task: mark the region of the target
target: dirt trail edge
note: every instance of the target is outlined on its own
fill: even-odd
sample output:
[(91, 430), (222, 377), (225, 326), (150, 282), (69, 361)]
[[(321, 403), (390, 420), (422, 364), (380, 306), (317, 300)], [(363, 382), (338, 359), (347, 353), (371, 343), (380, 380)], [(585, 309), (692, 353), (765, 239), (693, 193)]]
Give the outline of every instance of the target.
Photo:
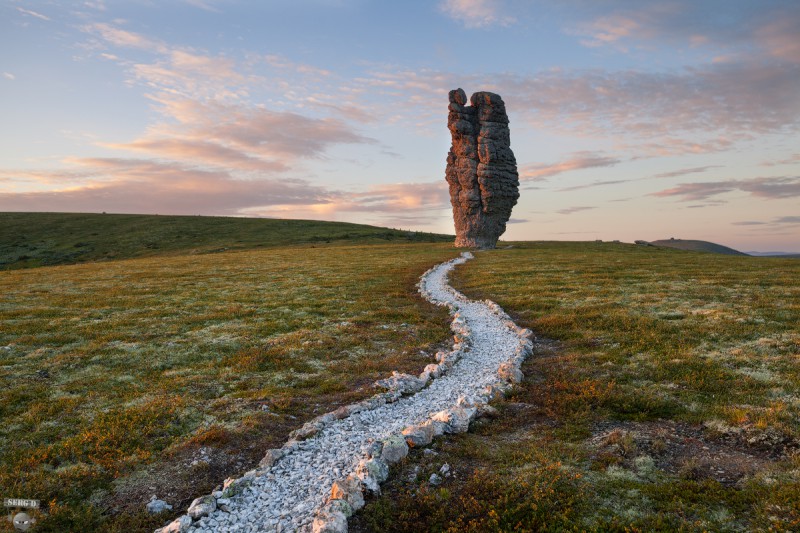
[(347, 518), (364, 505), (364, 492), (380, 493), (380, 484), (388, 477), (388, 465), (405, 457), (410, 447), (425, 447), (438, 435), (468, 431), (469, 423), (487, 410), (489, 401), (504, 394), (512, 384), (522, 379), (521, 364), (532, 351), (531, 332), (516, 325), (498, 305), (490, 301), (472, 301), (448, 285), (447, 277), (452, 268), (474, 257), (465, 251), (459, 258), (437, 265), (424, 274), (419, 283), (419, 292), (432, 303), (447, 306), (453, 318), (454, 345), (451, 351), (436, 353), (436, 363), (429, 364), (419, 377), (396, 373), (376, 383), (388, 390), (361, 402), (343, 407), (314, 419), (292, 433), (289, 441), (280, 449), (269, 450), (258, 468), (237, 479), (226, 479), (223, 490), (196, 499), (185, 514), (156, 532), (190, 532), (347, 532)]

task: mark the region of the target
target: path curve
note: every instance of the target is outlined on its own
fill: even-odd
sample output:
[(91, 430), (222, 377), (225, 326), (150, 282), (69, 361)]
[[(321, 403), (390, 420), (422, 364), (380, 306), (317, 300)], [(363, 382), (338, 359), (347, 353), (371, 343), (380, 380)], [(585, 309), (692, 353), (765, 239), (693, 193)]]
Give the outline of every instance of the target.
[(420, 293), (430, 301), (450, 308), (455, 342), (451, 351), (437, 353), (437, 363), (429, 365), (419, 378), (396, 374), (382, 383), (389, 391), (314, 419), (292, 434), (292, 438), (281, 449), (268, 451), (260, 467), (235, 480), (226, 480), (225, 489), (195, 500), (188, 513), (158, 531), (227, 532), (296, 531), (347, 531), (346, 517), (363, 505), (362, 491), (377, 492), (388, 471), (386, 465), (403, 457), (408, 449), (407, 444), (423, 446), (439, 434), (466, 431), (470, 422), (485, 409), (489, 400), (507, 391), (512, 383), (522, 378), (519, 367), (532, 348), (529, 330), (520, 328), (493, 302), (470, 300), (448, 285), (448, 275), (454, 267), (474, 257), (466, 251), (461, 257), (435, 266), (423, 275), (419, 284)]

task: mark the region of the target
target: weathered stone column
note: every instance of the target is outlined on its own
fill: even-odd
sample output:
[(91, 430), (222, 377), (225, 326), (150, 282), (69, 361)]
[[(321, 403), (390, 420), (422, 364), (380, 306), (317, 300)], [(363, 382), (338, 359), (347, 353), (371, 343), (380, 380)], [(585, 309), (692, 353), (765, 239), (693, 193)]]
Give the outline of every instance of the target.
[(498, 239), (504, 232), (513, 207), (519, 197), (518, 189), (519, 183), (515, 157), (510, 148), (510, 135), (504, 102), (499, 95), (487, 92), (475, 92), (470, 99), (471, 106), (466, 106), (466, 93), (460, 88), (449, 92), (449, 106), (448, 127), (452, 136), (452, 145), (447, 158), (446, 179), (448, 183), (456, 230), (455, 247), (494, 248)]

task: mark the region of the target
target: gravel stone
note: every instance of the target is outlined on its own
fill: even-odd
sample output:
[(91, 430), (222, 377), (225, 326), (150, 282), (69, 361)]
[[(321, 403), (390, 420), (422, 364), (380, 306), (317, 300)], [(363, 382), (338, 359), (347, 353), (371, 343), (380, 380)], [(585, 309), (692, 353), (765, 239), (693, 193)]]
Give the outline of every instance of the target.
[[(511, 387), (498, 373), (502, 364), (510, 362), (517, 366), (530, 352), (530, 342), (518, 327), (505, 324), (510, 319), (495, 303), (469, 300), (447, 284), (447, 275), (452, 269), (472, 257), (467, 251), (461, 257), (436, 266), (424, 274), (419, 285), (421, 294), (433, 303), (448, 307), (455, 320), (453, 329), (458, 340), (451, 351), (437, 354), (438, 368), (429, 372), (432, 379), (416, 393), (405, 395), (396, 390), (380, 394), (336, 412), (320, 416), (306, 426), (309, 434), (297, 435), (307, 440), (290, 440), (278, 451), (270, 452), (260, 466), (238, 479), (224, 481), (225, 511), (214, 503), (203, 500), (208, 517), (206, 528), (221, 532), (273, 532), (277, 531), (322, 532), (347, 532), (346, 518), (354, 509), (345, 499), (331, 499), (332, 486), (354, 474), (360, 484), (359, 491), (380, 492), (379, 484), (389, 475), (386, 455), (405, 456), (409, 448), (401, 432), (408, 427), (428, 427), (435, 437), (445, 432), (466, 431), (480, 408), (486, 405), (491, 395), (500, 396)], [(412, 376), (414, 380), (399, 380), (417, 386), (424, 381)], [(198, 532), (199, 520), (189, 527), (194, 533)]]

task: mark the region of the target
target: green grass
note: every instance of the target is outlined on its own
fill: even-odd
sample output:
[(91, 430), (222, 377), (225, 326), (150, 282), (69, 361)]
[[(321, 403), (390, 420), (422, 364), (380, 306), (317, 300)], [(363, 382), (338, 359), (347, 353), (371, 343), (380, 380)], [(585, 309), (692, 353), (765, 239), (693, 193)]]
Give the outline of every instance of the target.
[(747, 254), (731, 248), (711, 242), (698, 240), (693, 240), (673, 239), (664, 239), (650, 242), (651, 245), (656, 246), (688, 251), (716, 253), (720, 254), (731, 255), (746, 256)]
[(347, 244), (393, 242), (452, 242), (452, 236), (398, 230), (357, 224), (317, 221), (222, 217), (49, 213), (0, 213), (0, 270), (152, 256), (216, 253), (224, 251), (314, 243), (320, 245), (342, 242)]
[[(164, 524), (170, 516), (150, 517), (142, 509), (152, 493), (171, 502), (180, 513), (193, 497), (254, 466), (266, 448), (280, 445), (306, 419), (372, 393), (371, 383), (393, 370), (418, 372), (449, 336), (446, 310), (424, 303), (413, 287), (423, 270), (456, 254), (449, 243), (413, 243), (408, 240), (444, 240), (448, 237), (328, 223), (200, 217), (144, 217), (116, 215), (1, 214), (0, 254), (7, 270), (0, 273), (0, 483), (4, 497), (42, 498), (48, 514), (40, 516), (39, 531), (147, 531)], [(472, 298), (491, 298), (538, 336), (536, 355), (523, 366), (526, 377), (492, 420), (480, 420), (469, 433), (435, 441), (435, 455), (416, 452), (395, 468), (382, 496), (351, 520), (351, 531), (792, 531), (800, 528), (800, 263), (791, 259), (722, 256), (611, 243), (534, 243), (481, 253), (454, 273), (453, 284)], [(429, 487), (427, 479), (447, 461), (453, 470), (440, 487)], [(62, 266), (29, 268), (51, 262)]]
[[(434, 444), (440, 455), (413, 454), (386, 487), (387, 495), (371, 503), (354, 522), (353, 531), (797, 531), (800, 527), (800, 336), (800, 265), (795, 260), (724, 256), (609, 243), (536, 243), (481, 253), (454, 273), (453, 284), (472, 298), (491, 298), (538, 336), (537, 354), (524, 365), (525, 379), (506, 403), (499, 403), (500, 417), (461, 436)], [(427, 477), (447, 461), (457, 472), (436, 489), (427, 485)]]
[(282, 445), (290, 431), (317, 414), (374, 393), (371, 383), (396, 369), (419, 373), (449, 334), (446, 310), (423, 302), (413, 287), (422, 271), (456, 255), (450, 244), (341, 245), (325, 247), (306, 245), (214, 254), (160, 257), (0, 272), (0, 416), (0, 484), (4, 496), (43, 499), (50, 514), (39, 526), (41, 531), (144, 531), (164, 524), (168, 516), (149, 518), (142, 512), (152, 493), (170, 501), (180, 513), (195, 496), (211, 490), (226, 477), (239, 475), (254, 466), (267, 448)]

